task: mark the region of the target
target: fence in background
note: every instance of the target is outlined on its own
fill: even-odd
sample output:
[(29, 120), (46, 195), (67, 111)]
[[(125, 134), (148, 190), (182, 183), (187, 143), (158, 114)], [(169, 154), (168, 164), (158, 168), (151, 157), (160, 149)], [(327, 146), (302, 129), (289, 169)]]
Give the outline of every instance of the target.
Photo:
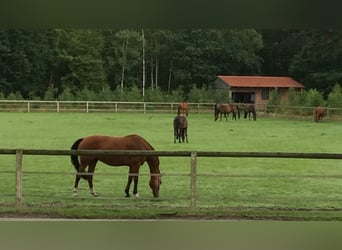
[[(196, 208), (197, 194), (197, 185), (198, 187), (197, 179), (198, 175), (197, 172), (198, 166), (197, 161), (198, 157), (232, 157), (247, 158), (245, 157), (254, 158), (286, 158), (309, 159), (319, 159), (342, 160), (342, 154), (324, 153), (295, 153), (273, 152), (210, 152), (176, 151), (145, 151), (131, 150), (127, 151), (123, 150), (50, 150), (28, 149), (0, 149), (0, 154), (5, 155), (16, 155), (15, 186), (15, 205), (20, 208), (23, 204), (23, 169), (22, 164), (24, 155), (60, 155), (64, 156), (75, 155), (127, 155), (131, 156), (142, 155), (157, 155), (161, 157), (190, 157), (191, 161), (190, 162), (189, 174), (183, 174), (190, 177), (190, 187), (189, 194), (190, 192), (189, 208)], [(57, 173), (48, 173), (51, 174), (59, 174)]]
[[(154, 102), (127, 102), (105, 101), (47, 101), (13, 100), (0, 100), (0, 111), (6, 112), (84, 112), (88, 113), (93, 112), (129, 112), (152, 113), (173, 113), (177, 111), (178, 103)], [(214, 105), (213, 103), (187, 103), (192, 113), (212, 113)]]
[[(86, 113), (97, 112), (109, 112), (113, 113), (126, 112), (151, 113), (169, 113), (174, 114), (177, 110), (178, 103), (172, 102), (131, 102), (109, 101), (45, 101), (23, 100), (0, 100), (0, 112), (55, 112), (59, 113), (66, 112), (82, 112)], [(256, 105), (258, 116), (263, 115), (269, 115), (275, 117), (309, 117), (313, 115), (314, 107), (289, 106), (283, 105)], [(214, 103), (188, 103), (189, 112), (195, 114), (212, 114), (214, 109)], [(325, 107), (325, 118), (341, 120), (342, 118), (342, 108), (331, 108)], [(240, 109), (243, 107), (243, 103), (239, 103)]]

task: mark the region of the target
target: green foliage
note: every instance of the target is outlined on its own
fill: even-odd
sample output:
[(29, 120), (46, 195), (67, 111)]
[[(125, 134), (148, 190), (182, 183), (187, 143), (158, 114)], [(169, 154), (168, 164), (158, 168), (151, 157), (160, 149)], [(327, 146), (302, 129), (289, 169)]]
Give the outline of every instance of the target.
[(321, 106), (325, 106), (325, 102), (323, 98), (323, 96), (318, 90), (314, 89), (309, 89), (307, 92), (305, 99), (305, 102), (306, 106), (314, 107)]
[(87, 88), (88, 87), (86, 87), (82, 89), (78, 92), (77, 93), (75, 97), (76, 97), (76, 100), (82, 101), (80, 100), (87, 101), (93, 101), (97, 99), (97, 95), (95, 91)]
[(193, 85), (190, 91), (189, 96), (189, 100), (191, 100), (191, 102), (196, 102), (200, 103), (209, 102), (213, 102), (213, 92), (209, 90), (205, 87), (199, 88), (194, 85)]
[(114, 97), (113, 94), (113, 93), (110, 88), (109, 85), (104, 85), (98, 93), (96, 99), (96, 100), (101, 101), (112, 101)]
[(147, 102), (162, 102), (167, 98), (163, 95), (165, 94), (159, 89), (161, 88), (157, 87), (153, 89), (152, 88), (148, 88), (145, 93), (145, 99), (143, 99)]
[(271, 97), (269, 101), (268, 100), (268, 104), (273, 105), (279, 105), (280, 103), (280, 94), (278, 88), (275, 88), (271, 93)]
[(288, 95), (288, 105), (293, 106), (307, 106), (305, 105), (306, 93), (307, 93), (306, 90), (303, 90), (297, 91), (293, 88), (289, 88)]
[(280, 104), (280, 94), (278, 88), (275, 88), (271, 93), (271, 97), (269, 101), (266, 103), (270, 106), (267, 107), (269, 107), (268, 112), (274, 112), (278, 109), (277, 108), (276, 106)]
[(341, 108), (342, 106), (342, 89), (340, 85), (339, 84), (335, 84), (334, 88), (333, 88), (332, 92), (329, 93), (327, 101), (329, 107), (337, 108)]
[(71, 92), (70, 88), (66, 87), (63, 91), (58, 97), (58, 100), (63, 101), (71, 101), (76, 99), (72, 93)]
[(342, 81), (342, 75), (341, 70), (342, 64), (341, 60), (342, 52), (342, 32), (339, 30), (308, 30), (297, 32), (296, 38), (302, 41), (300, 51), (294, 55), (289, 67), (290, 74), (305, 84), (306, 88), (314, 88), (323, 93), (325, 97), (331, 90), (334, 83)]
[(7, 97), (8, 100), (22, 100), (24, 99), (21, 94), (21, 93), (17, 91), (18, 92), (13, 93), (12, 91)]
[[(213, 97), (205, 93), (203, 87), (213, 82), (217, 75), (290, 75), (305, 85), (306, 89), (315, 89), (327, 98), (329, 93), (333, 91), (333, 85), (342, 81), (341, 65), (342, 43), (342, 32), (338, 30), (271, 30), (239, 29), (181, 29), (177, 30), (151, 29), (142, 30), (136, 29), (48, 29), (42, 30), (0, 29), (0, 91), (6, 98), (11, 93), (20, 92), (22, 99), (40, 99), (71, 98), (71, 94), (77, 99), (82, 96), (90, 99), (109, 100), (113, 99), (120, 100), (163, 100), (184, 99), (195, 102), (200, 100), (207, 101), (214, 99), (218, 101), (228, 101), (226, 96), (215, 93)], [(308, 101), (303, 96), (293, 101), (298, 104), (319, 103), (319, 96), (315, 102), (310, 96)], [(142, 90), (142, 79), (145, 79), (145, 91)], [(144, 73), (142, 67), (143, 55), (145, 64)], [(170, 94), (174, 91), (178, 94), (174, 97)], [(141, 96), (146, 91), (145, 97)]]
[(55, 89), (51, 87), (49, 87), (45, 93), (44, 96), (44, 100), (50, 101), (55, 100), (56, 100), (56, 89)]

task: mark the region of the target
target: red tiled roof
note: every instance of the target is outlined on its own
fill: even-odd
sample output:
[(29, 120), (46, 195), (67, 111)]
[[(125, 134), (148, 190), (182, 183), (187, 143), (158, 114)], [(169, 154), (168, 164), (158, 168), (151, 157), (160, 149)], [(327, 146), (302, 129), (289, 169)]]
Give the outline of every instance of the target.
[(283, 77), (263, 76), (218, 76), (218, 78), (225, 82), (227, 84), (232, 87), (283, 87), (304, 88), (304, 86), (290, 77)]

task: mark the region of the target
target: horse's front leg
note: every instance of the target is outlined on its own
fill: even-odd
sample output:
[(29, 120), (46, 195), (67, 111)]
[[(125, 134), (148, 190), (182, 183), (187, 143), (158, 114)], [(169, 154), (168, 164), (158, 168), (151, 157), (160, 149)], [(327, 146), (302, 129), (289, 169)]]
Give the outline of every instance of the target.
[(134, 184), (133, 191), (133, 195), (136, 195), (134, 196), (139, 197), (138, 190), (138, 183), (139, 179), (137, 174), (136, 176), (133, 177)]
[(129, 169), (129, 174), (127, 184), (125, 189), (126, 197), (130, 197), (129, 190), (130, 190), (130, 186), (133, 180), (134, 180), (133, 194), (137, 197), (139, 196), (138, 191), (138, 176), (139, 166), (130, 166)]

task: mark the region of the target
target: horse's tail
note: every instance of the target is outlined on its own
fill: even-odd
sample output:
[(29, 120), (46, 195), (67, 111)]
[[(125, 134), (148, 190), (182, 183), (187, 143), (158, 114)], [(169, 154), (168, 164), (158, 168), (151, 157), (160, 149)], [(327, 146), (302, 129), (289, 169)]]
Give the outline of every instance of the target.
[[(75, 168), (77, 172), (78, 172), (80, 165), (79, 161), (78, 160), (78, 155), (71, 155), (71, 161)], [(81, 139), (76, 140), (71, 147), (71, 150), (77, 150), (79, 145), (83, 139), (84, 138), (79, 138)], [(82, 178), (87, 179), (87, 176), (82, 176)]]

